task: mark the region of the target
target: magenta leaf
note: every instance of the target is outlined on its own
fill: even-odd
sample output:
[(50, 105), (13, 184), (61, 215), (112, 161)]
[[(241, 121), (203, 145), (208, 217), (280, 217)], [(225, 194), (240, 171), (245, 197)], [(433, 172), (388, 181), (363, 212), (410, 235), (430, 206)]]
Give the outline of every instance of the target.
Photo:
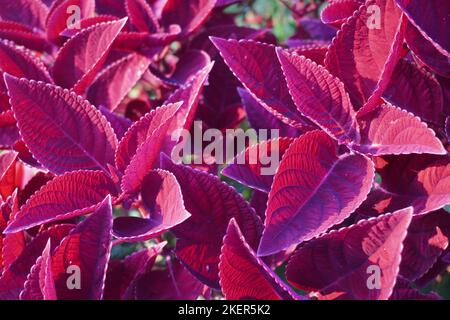
[(56, 174), (83, 169), (101, 169), (107, 172), (107, 164), (114, 164), (114, 155), (117, 143), (117, 139), (111, 126), (98, 110), (81, 97), (67, 90), (51, 85), (5, 75), (5, 80), (7, 84), (13, 110), (18, 123), (20, 134), (35, 158), (43, 165)]
[(167, 0), (162, 10), (161, 17), (162, 25), (166, 28), (175, 24), (180, 26), (184, 34), (189, 34), (199, 29), (214, 8), (217, 0), (192, 0), (188, 1), (178, 0)]
[(273, 182), (269, 197), (266, 214), (265, 229), (258, 250), (258, 256), (265, 256), (276, 253), (291, 246), (311, 239), (327, 231), (330, 227), (343, 221), (363, 202), (370, 190), (374, 176), (373, 164), (369, 159), (361, 155), (353, 154), (338, 155), (335, 142), (322, 131), (313, 131), (305, 134), (294, 141), (284, 155)]
[(175, 175), (181, 188), (186, 209), (192, 216), (183, 223), (172, 230), (177, 237), (176, 254), (181, 261), (195, 277), (205, 284), (214, 288), (219, 288), (218, 268), (221, 244), (230, 219), (234, 217), (241, 227), (247, 241), (252, 248), (256, 248), (262, 227), (260, 219), (246, 201), (234, 189), (222, 182), (218, 178), (207, 173), (172, 163), (168, 158), (164, 157), (162, 161), (162, 167)]
[(408, 230), (408, 234), (403, 243), (404, 247), (402, 254), (402, 259), (400, 267), (400, 274), (407, 279), (413, 281), (421, 277), (433, 266), (444, 251), (448, 247), (450, 232), (450, 214), (444, 210), (439, 210), (425, 215), (414, 216)]
[(416, 26), (423, 36), (427, 39), (441, 52), (448, 57), (450, 57), (450, 40), (446, 31), (448, 27), (447, 20), (450, 15), (450, 7), (447, 2), (444, 4), (436, 0), (395, 0), (406, 15), (411, 23)]
[(306, 121), (298, 111), (289, 93), (280, 64), (277, 57), (276, 50), (274, 46), (253, 41), (245, 40), (238, 41), (234, 40), (227, 40), (214, 37), (210, 39), (219, 50), (226, 63), (234, 74), (241, 82), (244, 86), (260, 104), (270, 112), (285, 122), (293, 125), (297, 127), (301, 127), (305, 125)]
[(176, 178), (170, 172), (158, 169), (149, 172), (143, 180), (141, 190), (141, 196), (143, 205), (147, 218), (129, 217), (118, 217), (114, 220), (113, 231), (113, 235), (121, 241), (144, 241), (155, 237), (181, 223), (190, 217), (190, 213), (185, 209), (182, 194)]
[(400, 60), (396, 67), (388, 86), (383, 94), (383, 98), (399, 108), (406, 110), (421, 118), (422, 120), (436, 124), (441, 125), (443, 121), (443, 97), (440, 85), (433, 75), (418, 67), (414, 64), (405, 60)]
[(123, 298), (125, 294), (132, 295), (134, 287), (133, 286), (137, 278), (148, 269), (152, 269), (157, 257), (161, 252), (163, 248), (167, 243), (165, 242), (161, 242), (154, 246), (140, 250), (129, 255), (124, 259), (119, 261), (115, 260), (110, 260), (105, 281), (104, 298), (106, 300), (118, 300)]
[(4, 0), (0, 0), (0, 17), (4, 20), (14, 21), (16, 22), (23, 23), (32, 28), (45, 29), (45, 22), (48, 12), (48, 8), (39, 0), (20, 0), (14, 1)]
[(352, 16), (355, 11), (363, 4), (360, 0), (336, 0), (329, 3), (321, 12), (321, 18), (322, 22), (336, 27), (340, 28), (343, 23), (345, 23), (348, 18)]
[[(354, 225), (331, 232), (306, 244), (298, 249), (289, 262), (286, 271), (286, 275), (289, 282), (299, 288), (309, 291), (318, 291), (322, 294), (339, 294), (338, 299), (375, 300), (387, 300), (391, 295), (395, 285), (401, 259), (402, 244), (412, 217), (412, 208), (407, 208), (402, 210), (367, 220), (363, 220)], [(379, 283), (372, 287), (373, 281), (370, 277), (376, 272), (379, 277)]]
[[(134, 155), (125, 170), (121, 183), (121, 189), (123, 193), (131, 195), (137, 192), (141, 186), (143, 180), (152, 168), (154, 168), (159, 157), (165, 138), (173, 133), (168, 131), (173, 119), (176, 115), (179, 109), (181, 104), (176, 104), (166, 105), (167, 111), (163, 111), (158, 114), (154, 113), (154, 118), (148, 123), (147, 132), (141, 129), (145, 128), (146, 123), (142, 122), (137, 126), (131, 127), (129, 131), (132, 134), (142, 135), (145, 139), (137, 148)], [(160, 122), (155, 123), (158, 119), (158, 115), (161, 115)], [(138, 127), (139, 132), (133, 130)], [(125, 135), (123, 140), (130, 136)], [(149, 119), (149, 117), (144, 119), (144, 121)], [(154, 126), (156, 128), (151, 131)], [(127, 147), (131, 147), (129, 143)]]
[(423, 36), (416, 27), (409, 23), (407, 26), (405, 34), (405, 39), (408, 46), (415, 55), (420, 61), (428, 66), (434, 72), (445, 77), (450, 77), (450, 58), (441, 53), (433, 44), (423, 37)]
[(193, 276), (178, 260), (167, 257), (167, 267), (162, 270), (153, 270), (147, 267), (142, 270), (135, 278), (124, 296), (124, 299), (143, 300), (195, 300), (203, 293), (204, 285)]
[(357, 109), (367, 104), (368, 110), (377, 105), (380, 97), (387, 86), (396, 64), (399, 59), (405, 25), (401, 11), (396, 5), (394, 0), (371, 0), (357, 10), (352, 17), (346, 22), (333, 40), (326, 57), (325, 64), (329, 71), (343, 82), (350, 95), (355, 108)]
[(183, 102), (177, 112), (175, 117), (172, 118), (169, 125), (168, 130), (171, 134), (165, 138), (162, 151), (168, 155), (172, 155), (175, 146), (182, 147), (185, 143), (180, 141), (182, 132), (181, 129), (190, 130), (193, 123), (204, 86), (215, 63), (209, 63), (209, 64), (196, 73), (192, 79), (177, 90), (166, 100), (165, 104), (174, 103), (179, 101)]
[[(262, 129), (273, 129), (278, 130), (279, 137), (296, 137), (300, 135), (301, 131), (293, 127), (286, 124), (280, 120), (262, 106), (247, 90), (238, 87), (238, 92), (240, 96), (249, 122), (252, 128), (258, 131)], [(270, 139), (271, 137), (271, 131), (269, 130), (267, 138)]]
[[(98, 300), (102, 298), (107, 266), (112, 245), (111, 241), (112, 215), (111, 199), (108, 195), (94, 213), (81, 222), (62, 240), (60, 245), (55, 249), (52, 258), (52, 271), (54, 276), (56, 292), (59, 299), (64, 300), (73, 299)], [(70, 281), (69, 277), (77, 272), (80, 277), (80, 284), (77, 290), (69, 288)]]
[(432, 130), (428, 128), (426, 124), (412, 114), (388, 104), (382, 104), (377, 107), (368, 113), (363, 112), (360, 117), (358, 113), (358, 122), (361, 129), (361, 143), (353, 145), (354, 150), (373, 155), (400, 154), (422, 153), (439, 154), (446, 154), (446, 151), (440, 141)]
[(390, 296), (389, 300), (442, 300), (437, 294), (433, 293), (423, 293), (417, 289), (413, 288), (411, 284), (408, 280), (404, 279), (399, 276), (399, 277), (393, 291), (391, 296)]
[(0, 298), (3, 300), (17, 300), (21, 291), (24, 289), (24, 284), (31, 269), (34, 264), (43, 251), (49, 239), (51, 239), (52, 249), (57, 246), (60, 242), (70, 231), (75, 226), (68, 224), (57, 225), (52, 226), (38, 234), (27, 246), (20, 255), (3, 274), (0, 279)]
[(57, 177), (50, 181), (37, 192), (23, 205), (13, 221), (8, 226), (4, 233), (8, 233), (17, 232), (44, 223), (61, 220), (86, 214), (93, 211), (98, 205), (108, 194), (117, 195), (116, 187), (110, 178), (100, 171), (78, 171), (65, 174)]
[(170, 104), (162, 106), (149, 112), (138, 121), (132, 125), (122, 138), (116, 150), (115, 162), (117, 167), (120, 171), (125, 172), (130, 163), (135, 156), (140, 146), (149, 139), (159, 139), (167, 133), (165, 132), (160, 135), (156, 135), (160, 126), (168, 121), (176, 112), (181, 105), (181, 103), (170, 103)]
[(381, 186), (385, 191), (393, 203), (397, 202), (410, 205), (414, 207), (415, 214), (422, 214), (440, 209), (446, 205), (450, 204), (450, 160), (446, 157), (432, 157), (429, 155), (411, 155), (399, 157), (382, 159), (375, 160), (377, 171), (381, 177), (382, 181)]
[(100, 72), (95, 80), (89, 88), (87, 92), (87, 98), (94, 106), (103, 106), (111, 110), (115, 110), (122, 100), (139, 80), (143, 74), (148, 68), (151, 62), (148, 58), (138, 54), (133, 53), (113, 63)]
[(99, 109), (103, 115), (108, 121), (113, 129), (118, 139), (122, 139), (125, 134), (132, 125), (133, 123), (131, 120), (119, 114), (115, 113), (106, 107), (100, 106)]
[(221, 252), (219, 268), (220, 284), (226, 299), (233, 300), (292, 300), (301, 298), (291, 289), (266, 265), (258, 258), (253, 250), (246, 241), (234, 217), (229, 223)]
[(28, 276), (27, 280), (24, 285), (24, 290), (20, 294), (20, 300), (55, 300), (57, 299), (55, 286), (53, 278), (52, 266), (51, 257), (51, 240), (49, 239), (45, 248), (41, 256), (37, 259)]
[[(125, 24), (127, 19), (123, 19), (117, 21), (101, 23), (83, 30), (67, 41), (58, 53), (52, 70), (52, 74), (56, 84), (68, 89), (72, 88), (77, 94), (83, 94), (88, 87), (92, 83), (106, 58), (109, 51), (114, 41)], [(67, 65), (73, 66), (68, 71)]]
[(157, 32), (159, 28), (159, 24), (150, 6), (146, 0), (125, 0), (125, 7), (129, 17), (131, 23), (136, 30), (140, 32), (145, 32), (152, 33)]
[(271, 187), (272, 183), (277, 167), (274, 167), (276, 163), (279, 163), (284, 154), (294, 140), (293, 138), (281, 138), (261, 142), (250, 147), (241, 152), (238, 156), (231, 160), (229, 165), (222, 170), (222, 174), (252, 188), (265, 192), (269, 192)]
[(300, 112), (327, 132), (341, 142), (359, 141), (359, 132), (355, 117), (355, 111), (341, 81), (333, 76), (323, 67), (316, 64), (310, 60), (292, 53), (278, 49), (277, 54), (281, 64), (290, 92), (299, 112)]
[(294, 52), (299, 55), (309, 59), (313, 61), (319, 65), (324, 65), (325, 58), (330, 44), (329, 42), (319, 41), (313, 41), (305, 44), (301, 44), (292, 46), (290, 52)]
[(46, 25), (47, 37), (50, 41), (61, 44), (60, 33), (66, 29), (71, 22), (75, 23), (72, 27), (76, 28), (76, 22), (72, 20), (74, 12), (73, 9), (77, 7), (80, 9), (80, 20), (94, 16), (95, 7), (96, 5), (95, 0), (55, 0), (50, 8), (46, 21)]

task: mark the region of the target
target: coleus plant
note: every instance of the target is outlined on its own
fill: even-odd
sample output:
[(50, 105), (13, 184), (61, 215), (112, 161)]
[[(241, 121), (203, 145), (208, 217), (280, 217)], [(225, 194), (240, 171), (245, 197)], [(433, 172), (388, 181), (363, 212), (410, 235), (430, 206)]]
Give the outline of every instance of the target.
[[(242, 9), (240, 1), (184, 0), (23, 0), (0, 2), (0, 149), (0, 235), (1, 256), (0, 299), (220, 299), (439, 299), (438, 294), (419, 291), (445, 270), (449, 262), (450, 212), (450, 169), (449, 146), (450, 50), (445, 32), (450, 6), (437, 1), (379, 0), (331, 0), (317, 19), (318, 0), (308, 6), (297, 3), (290, 8), (297, 25), (296, 34), (282, 43), (267, 30), (236, 26), (234, 16), (223, 9), (232, 4)], [(250, 146), (235, 157), (247, 159), (267, 148), (281, 160), (273, 175), (262, 174), (263, 159), (254, 164), (232, 161), (223, 168), (217, 163), (176, 163), (171, 157), (174, 148), (186, 142), (180, 132), (192, 129), (195, 119), (209, 128), (231, 129), (246, 120), (253, 129), (276, 129), (280, 135)], [(79, 9), (77, 21), (68, 12), (74, 7)]]

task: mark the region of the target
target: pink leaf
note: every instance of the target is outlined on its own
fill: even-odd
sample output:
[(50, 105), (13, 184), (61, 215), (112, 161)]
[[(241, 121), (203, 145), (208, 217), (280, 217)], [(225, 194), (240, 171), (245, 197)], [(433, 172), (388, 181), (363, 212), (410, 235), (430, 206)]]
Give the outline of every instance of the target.
[[(112, 214), (111, 199), (108, 195), (95, 212), (80, 223), (62, 240), (60, 245), (55, 250), (52, 256), (52, 271), (54, 275), (56, 292), (59, 299), (64, 300), (74, 299), (95, 300), (99, 300), (102, 298), (107, 265), (111, 249), (111, 240)], [(70, 275), (80, 276), (80, 287), (75, 290), (71, 290), (67, 284), (74, 280), (69, 279)]]
[(396, 64), (399, 59), (402, 46), (405, 23), (402, 18), (402, 13), (393, 0), (371, 0), (357, 10), (352, 17), (344, 24), (330, 46), (325, 62), (326, 66), (331, 73), (341, 79), (349, 93), (355, 108), (357, 109), (367, 104), (368, 110), (377, 105), (380, 97), (387, 86)]
[(5, 74), (5, 80), (7, 84), (11, 102), (21, 135), (34, 157), (47, 168), (56, 174), (83, 169), (102, 169), (107, 172), (107, 164), (114, 164), (114, 154), (117, 143), (117, 139), (110, 125), (100, 112), (87, 101), (73, 93), (56, 86), (14, 77)]
[(95, 80), (89, 88), (87, 94), (87, 98), (94, 106), (104, 106), (110, 110), (114, 110), (140, 79), (149, 66), (151, 61), (147, 57), (134, 53), (133, 53), (113, 63), (100, 72)]
[(369, 159), (361, 155), (353, 154), (338, 155), (335, 142), (322, 131), (313, 131), (305, 134), (294, 141), (286, 152), (275, 176), (269, 196), (268, 204), (266, 213), (265, 228), (258, 250), (258, 255), (265, 256), (276, 253), (291, 246), (311, 239), (327, 231), (330, 227), (343, 221), (363, 202), (370, 190), (374, 174), (373, 164)]
[[(161, 152), (161, 149), (165, 138), (171, 134), (168, 130), (172, 120), (180, 106), (180, 104), (173, 104), (166, 107), (167, 111), (163, 116), (162, 114), (161, 122), (155, 123), (155, 120), (157, 115), (155, 112), (155, 117), (148, 123), (147, 132), (140, 130), (146, 125), (144, 121), (150, 119), (145, 117), (139, 125), (140, 132), (133, 131), (135, 127), (131, 127), (129, 131), (133, 134), (142, 135), (143, 138), (145, 133), (146, 135), (145, 140), (137, 147), (135, 154), (131, 159), (129, 164), (126, 168), (121, 183), (121, 189), (124, 194), (133, 194), (137, 192), (141, 186), (143, 180), (148, 173), (155, 165)], [(156, 127), (154, 130), (150, 131), (154, 126)], [(127, 135), (123, 138), (126, 139)]]
[[(162, 106), (156, 109), (152, 110), (144, 116), (137, 122), (132, 125), (121, 140), (116, 151), (116, 158), (115, 160), (117, 168), (122, 172), (126, 170), (141, 145), (148, 139), (152, 138), (159, 139), (161, 136), (155, 136), (155, 133), (161, 125), (165, 123), (175, 114), (177, 109), (181, 106), (181, 103), (170, 103), (170, 104)], [(167, 133), (163, 133), (164, 136)]]
[(71, 23), (75, 23), (78, 21), (73, 21), (74, 16), (72, 15), (75, 13), (72, 9), (78, 7), (80, 10), (80, 14), (79, 19), (83, 19), (88, 18), (93, 16), (95, 11), (95, 0), (59, 0), (54, 2), (50, 8), (49, 13), (46, 20), (46, 25), (47, 37), (49, 40), (58, 44), (61, 44), (60, 33), (66, 29), (70, 24), (73, 28), (77, 28), (76, 24), (72, 26)]
[[(60, 50), (56, 58), (53, 66), (52, 73), (55, 83), (67, 89), (72, 88), (77, 94), (83, 94), (88, 87), (92, 83), (106, 58), (109, 51), (114, 41), (125, 24), (127, 19), (122, 19), (117, 21), (101, 23), (88, 28), (80, 32), (68, 40)], [(71, 68), (67, 69), (68, 64)]]
[(323, 23), (331, 25), (340, 28), (343, 23), (350, 17), (351, 17), (356, 10), (362, 5), (361, 1), (357, 0), (336, 0), (329, 3), (321, 12), (321, 19)]
[(110, 179), (101, 171), (77, 171), (59, 176), (50, 181), (31, 197), (21, 209), (12, 222), (3, 233), (8, 233), (17, 232), (44, 223), (61, 220), (86, 214), (93, 211), (104, 198), (109, 194), (116, 195), (115, 186)]
[(190, 213), (185, 209), (182, 194), (176, 178), (169, 172), (162, 170), (155, 170), (149, 172), (143, 180), (141, 190), (141, 197), (145, 211), (148, 216), (147, 218), (129, 217), (119, 217), (114, 220), (113, 231), (114, 236), (119, 239), (120, 242), (143, 241), (153, 238), (181, 223), (190, 217)]
[(349, 97), (344, 88), (344, 86), (340, 80), (332, 76), (326, 69), (303, 57), (278, 49), (277, 52), (290, 92), (299, 112), (300, 112), (327, 132), (334, 137), (340, 142), (350, 142), (359, 140), (359, 136), (358, 127), (355, 118), (355, 113)]
[(231, 300), (292, 300), (301, 298), (291, 289), (266, 265), (258, 258), (253, 250), (246, 241), (234, 218), (229, 223), (221, 252), (219, 268), (220, 284), (226, 299)]
[(408, 230), (408, 234), (403, 243), (404, 247), (402, 254), (402, 261), (400, 267), (400, 274), (407, 279), (413, 281), (421, 277), (433, 266), (444, 251), (448, 247), (449, 241), (448, 236), (450, 236), (450, 214), (443, 210), (439, 210), (425, 215), (414, 216)]
[(318, 291), (322, 294), (343, 293), (337, 298), (342, 299), (369, 300), (387, 300), (391, 295), (395, 285), (401, 258), (402, 244), (412, 217), (412, 208), (407, 208), (396, 212), (367, 220), (363, 220), (352, 226), (331, 232), (300, 247), (290, 260), (286, 271), (286, 275), (289, 282), (299, 288), (310, 291)]
[(423, 122), (412, 114), (388, 104), (382, 104), (371, 111), (367, 113), (363, 112), (361, 117), (358, 113), (358, 122), (361, 129), (361, 144), (351, 146), (356, 150), (368, 154), (375, 155), (398, 154), (423, 153), (438, 154), (447, 154), (440, 140), (436, 138), (435, 133)]

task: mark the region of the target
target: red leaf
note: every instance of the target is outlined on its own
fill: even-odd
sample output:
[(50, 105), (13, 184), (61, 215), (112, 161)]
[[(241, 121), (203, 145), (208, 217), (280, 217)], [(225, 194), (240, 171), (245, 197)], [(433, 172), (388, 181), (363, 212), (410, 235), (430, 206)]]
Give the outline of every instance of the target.
[[(112, 216), (111, 198), (108, 195), (95, 212), (80, 223), (62, 240), (60, 245), (55, 250), (52, 256), (52, 271), (54, 275), (56, 292), (59, 299), (64, 300), (72, 299), (95, 300), (99, 300), (102, 298), (107, 265), (111, 249), (111, 238)], [(70, 275), (80, 276), (80, 287), (76, 290), (72, 290), (67, 286), (71, 282)]]
[[(137, 122), (132, 125), (121, 140), (117, 148), (115, 160), (117, 168), (122, 172), (126, 170), (132, 160), (135, 156), (138, 149), (144, 142), (153, 137), (155, 139), (160, 139), (159, 135), (155, 136), (156, 132), (161, 125), (165, 123), (175, 114), (177, 109), (181, 106), (181, 103), (170, 103), (170, 104), (162, 106), (156, 109), (152, 110), (144, 116)], [(162, 133), (163, 137), (166, 133)]]
[[(402, 244), (412, 217), (412, 208), (407, 208), (400, 211), (367, 220), (363, 220), (352, 226), (331, 232), (308, 243), (296, 251), (287, 266), (286, 275), (289, 282), (297, 287), (310, 291), (320, 291), (321, 294), (342, 293), (338, 298), (343, 299), (368, 300), (387, 300), (391, 295), (395, 285), (401, 258)], [(376, 280), (372, 281), (371, 276), (379, 277), (378, 285)]]
[(335, 142), (322, 131), (313, 131), (303, 135), (294, 141), (286, 152), (275, 176), (269, 196), (265, 224), (265, 229), (258, 250), (258, 255), (265, 256), (276, 253), (291, 246), (311, 239), (327, 231), (330, 227), (343, 221), (363, 202), (370, 190), (374, 176), (373, 164), (369, 159), (361, 155), (353, 154), (338, 155)]
[(219, 268), (220, 284), (226, 299), (231, 300), (292, 300), (301, 298), (281, 280), (267, 265), (257, 257), (255, 253), (246, 241), (234, 218), (229, 223), (221, 252)]
[(8, 233), (17, 232), (37, 225), (54, 221), (62, 220), (86, 214), (93, 211), (104, 198), (109, 194), (116, 195), (115, 186), (110, 179), (101, 171), (77, 171), (59, 176), (50, 181), (31, 197), (21, 209), (12, 222), (3, 233)]
[(117, 143), (117, 139), (110, 125), (97, 109), (93, 107), (90, 103), (74, 93), (52, 85), (23, 79), (19, 79), (5, 74), (5, 80), (7, 84), (12, 106), (18, 125), (22, 137), (35, 158), (43, 165), (56, 174), (83, 169), (101, 169), (108, 173), (107, 164), (114, 164), (114, 154)]

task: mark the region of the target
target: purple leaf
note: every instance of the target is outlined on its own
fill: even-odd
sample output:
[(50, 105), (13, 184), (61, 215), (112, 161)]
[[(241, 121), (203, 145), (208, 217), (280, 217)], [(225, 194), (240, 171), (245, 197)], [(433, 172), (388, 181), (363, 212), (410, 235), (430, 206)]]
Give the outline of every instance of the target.
[(361, 155), (353, 154), (338, 155), (335, 142), (322, 131), (313, 131), (305, 134), (294, 141), (285, 153), (274, 179), (269, 196), (265, 224), (265, 229), (258, 250), (258, 256), (265, 256), (276, 253), (291, 246), (311, 239), (327, 231), (330, 227), (343, 221), (363, 202), (370, 190), (374, 176), (373, 164), (369, 159)]
[[(407, 208), (396, 212), (367, 220), (363, 220), (352, 226), (331, 232), (306, 244), (298, 249), (289, 262), (286, 271), (286, 275), (289, 282), (299, 288), (309, 291), (318, 291), (322, 294), (328, 295), (333, 293), (337, 294), (339, 299), (372, 300), (387, 300), (391, 295), (395, 285), (401, 258), (402, 244), (412, 217), (412, 208)], [(379, 277), (379, 281), (374, 280), (370, 277)]]
[(182, 224), (172, 230), (177, 237), (176, 254), (181, 261), (195, 277), (205, 284), (214, 288), (219, 288), (218, 266), (221, 246), (230, 219), (234, 217), (240, 225), (248, 243), (252, 248), (256, 248), (262, 227), (260, 219), (249, 205), (236, 190), (222, 182), (215, 176), (181, 165), (176, 165), (164, 156), (162, 160), (162, 167), (175, 175), (181, 188), (186, 209), (192, 216)]

